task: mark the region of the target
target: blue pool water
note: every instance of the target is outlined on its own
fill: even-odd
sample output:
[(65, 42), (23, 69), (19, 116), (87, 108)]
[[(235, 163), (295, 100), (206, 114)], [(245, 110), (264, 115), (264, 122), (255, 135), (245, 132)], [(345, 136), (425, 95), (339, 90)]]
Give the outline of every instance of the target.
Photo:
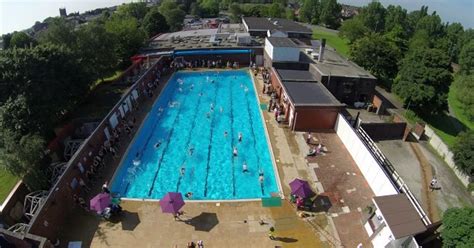
[[(134, 198), (159, 199), (169, 192), (193, 193), (192, 199), (214, 200), (237, 199), (245, 199), (267, 197), (278, 190), (276, 179), (252, 80), (247, 71), (208, 71), (204, 72), (176, 72), (153, 106), (141, 129), (130, 146), (112, 183), (112, 191), (118, 193), (123, 197)], [(263, 171), (263, 185), (259, 180), (259, 171)], [(243, 172), (243, 162), (247, 164), (248, 172)], [(238, 155), (233, 157), (233, 147), (237, 148)], [(240, 132), (242, 136), (242, 141), (237, 140)], [(180, 175), (182, 166), (185, 174)]]

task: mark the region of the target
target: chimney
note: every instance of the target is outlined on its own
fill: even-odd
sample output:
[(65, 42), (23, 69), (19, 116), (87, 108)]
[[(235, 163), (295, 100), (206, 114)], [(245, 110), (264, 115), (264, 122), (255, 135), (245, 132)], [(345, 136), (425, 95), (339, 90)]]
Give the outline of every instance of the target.
[(321, 38), (321, 43), (320, 48), (318, 61), (321, 62), (323, 61), (324, 52), (325, 48), (326, 40), (324, 37), (322, 40)]

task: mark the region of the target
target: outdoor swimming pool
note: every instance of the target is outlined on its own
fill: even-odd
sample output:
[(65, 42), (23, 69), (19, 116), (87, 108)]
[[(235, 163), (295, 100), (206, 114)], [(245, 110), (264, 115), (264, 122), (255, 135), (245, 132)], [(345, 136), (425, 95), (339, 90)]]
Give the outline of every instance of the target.
[[(248, 199), (268, 197), (273, 193), (279, 191), (260, 112), (252, 80), (248, 72), (243, 70), (232, 71), (178, 72), (174, 74), (153, 106), (133, 142), (128, 149), (111, 186), (112, 191), (128, 198), (160, 199), (168, 192), (193, 193), (191, 200), (217, 200)], [(244, 162), (249, 172), (242, 172)], [(263, 181), (261, 184), (259, 173), (263, 172)], [(233, 153), (234, 146), (237, 150), (237, 157)], [(239, 142), (239, 132), (243, 136)]]

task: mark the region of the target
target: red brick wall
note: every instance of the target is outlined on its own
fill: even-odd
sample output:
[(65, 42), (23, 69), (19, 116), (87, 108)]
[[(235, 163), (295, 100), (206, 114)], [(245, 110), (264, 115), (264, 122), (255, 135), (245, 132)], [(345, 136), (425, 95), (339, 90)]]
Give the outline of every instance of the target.
[[(73, 179), (83, 176), (82, 175), (76, 165), (81, 162), (86, 170), (90, 165), (93, 157), (97, 154), (98, 150), (105, 140), (104, 129), (109, 126), (109, 119), (114, 112), (120, 116), (118, 108), (122, 103), (131, 93), (136, 88), (139, 95), (139, 102), (143, 101), (143, 90), (147, 83), (156, 77), (156, 71), (162, 68), (164, 59), (160, 58), (146, 73), (137, 83), (132, 86), (118, 103), (114, 107), (85, 142), (81, 146), (68, 163), (66, 170), (57, 183), (52, 189), (48, 198), (44, 205), (36, 216), (32, 219), (29, 233), (45, 237), (51, 240), (55, 240), (57, 232), (63, 224), (66, 217), (71, 211), (73, 207), (73, 195), (79, 191), (80, 186), (74, 190), (69, 186)], [(131, 66), (135, 68), (136, 64)], [(130, 115), (129, 111), (126, 115)]]
[(295, 115), (295, 131), (308, 131), (329, 130), (333, 130), (336, 122), (339, 111), (339, 108), (337, 107), (313, 106), (315, 107), (297, 107)]

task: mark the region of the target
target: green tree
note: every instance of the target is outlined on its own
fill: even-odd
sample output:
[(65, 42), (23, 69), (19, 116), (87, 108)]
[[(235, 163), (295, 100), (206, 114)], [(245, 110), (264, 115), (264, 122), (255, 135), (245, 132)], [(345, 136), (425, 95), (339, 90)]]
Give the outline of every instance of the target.
[(163, 33), (168, 31), (169, 27), (164, 16), (160, 13), (158, 8), (154, 7), (156, 8), (153, 8), (148, 12), (144, 18), (143, 23), (143, 27), (146, 32), (147, 32), (149, 38), (159, 33)]
[(465, 75), (461, 74), (456, 76), (454, 83), (453, 81), (453, 86), (455, 90), (455, 96), (461, 104), (462, 109), (464, 113), (468, 116), (470, 120), (474, 121), (474, 74), (469, 74)]
[(403, 53), (407, 51), (408, 47), (408, 40), (407, 35), (405, 31), (402, 26), (398, 25), (396, 25), (388, 32), (387, 32), (383, 35), (391, 42), (397, 46), (399, 50)]
[(348, 39), (350, 43), (352, 43), (356, 40), (360, 38), (365, 36), (368, 32), (369, 34), (369, 29), (365, 26), (364, 25), (360, 19), (356, 17), (343, 22), (341, 27), (340, 28), (339, 36), (343, 37)]
[(464, 45), (459, 56), (459, 62), (461, 69), (461, 73), (469, 74), (473, 74), (474, 72), (474, 40), (471, 40), (470, 42)]
[(401, 56), (400, 50), (389, 40), (385, 37), (379, 34), (371, 34), (369, 35), (357, 40), (350, 45), (350, 57), (354, 62), (368, 70), (378, 78), (385, 81), (394, 79), (398, 71), (398, 62)]
[(415, 31), (415, 29), (420, 19), (428, 15), (428, 8), (427, 6), (423, 6), (419, 9), (421, 10), (416, 10), (409, 13), (407, 18), (408, 24), (407, 26), (409, 35), (411, 36)]
[(36, 45), (36, 41), (34, 39), (24, 32), (14, 32), (11, 37), (10, 43), (9, 46), (12, 47), (23, 48), (27, 48), (31, 46), (29, 45)]
[(77, 42), (74, 50), (78, 53), (81, 58), (81, 61), (88, 72), (94, 79), (102, 78), (114, 72), (118, 63), (118, 58), (116, 52), (115, 53), (117, 43), (113, 35), (111, 35), (106, 31), (104, 26), (94, 22), (89, 22), (88, 24), (81, 27), (77, 32)]
[(202, 12), (201, 16), (204, 17), (217, 17), (219, 13), (219, 1), (217, 0), (201, 0), (199, 4), (202, 10)]
[(451, 23), (453, 24), (449, 24), (446, 28), (447, 50), (448, 54), (453, 62), (458, 62), (459, 55), (462, 48), (462, 44), (464, 35), (464, 31), (463, 26), (459, 23)]
[(415, 30), (417, 31), (424, 30), (426, 31), (428, 35), (430, 40), (435, 40), (445, 35), (444, 28), (444, 26), (439, 16), (438, 16), (435, 11), (432, 15), (428, 15), (421, 18), (417, 23)]
[(0, 53), (0, 95), (0, 104), (9, 111), (3, 112), (2, 127), (24, 134), (37, 133), (45, 137), (50, 134), (56, 121), (71, 109), (88, 92), (92, 79), (78, 56), (66, 47), (49, 44), (41, 44), (31, 49), (21, 49), (5, 50)]
[(131, 2), (133, 3), (124, 4), (119, 6), (115, 14), (125, 16), (129, 16), (133, 17), (139, 21), (140, 22), (143, 20), (146, 15), (148, 11), (148, 9), (146, 5), (146, 2)]
[(442, 51), (438, 49), (420, 48), (413, 51), (409, 52), (402, 61), (401, 67), (397, 77), (394, 82), (393, 87), (394, 92), (402, 98), (407, 108), (412, 109), (421, 114), (437, 113), (447, 109), (447, 95), (452, 78), (449, 57)]
[(321, 6), (320, 21), (328, 27), (332, 29), (338, 29), (341, 23), (341, 5), (336, 2), (338, 1), (334, 0), (321, 0)]
[(320, 9), (320, 4), (319, 0), (304, 0), (299, 12), (301, 20), (305, 22), (313, 24), (317, 24), (319, 23)]
[(171, 0), (164, 0), (161, 4), (159, 8), (159, 12), (164, 16), (169, 26), (171, 31), (177, 31), (181, 29), (185, 17), (185, 13), (178, 5), (175, 1)]
[[(31, 191), (40, 190), (44, 190), (49, 188), (48, 177), (46, 168), (49, 161), (45, 160), (45, 155), (46, 143), (42, 137), (38, 135), (33, 135), (29, 134), (21, 136), (10, 131), (3, 129), (0, 134), (0, 155), (3, 159), (6, 169), (18, 177), (23, 179), (23, 181)], [(0, 106), (0, 112), (3, 110)]]
[(10, 42), (12, 37), (12, 33), (10, 33), (2, 35), (3, 45), (3, 49), (8, 49), (10, 46)]
[(268, 9), (268, 17), (277, 18), (281, 18), (285, 14), (285, 10), (284, 9), (281, 5), (277, 3), (272, 3)]
[(381, 3), (377, 1), (374, 1), (370, 3), (365, 7), (363, 7), (359, 16), (358, 17), (361, 21), (363, 25), (367, 27), (370, 31), (375, 32), (381, 32), (384, 30), (385, 26), (385, 22), (386, 10)]
[(294, 10), (290, 8), (286, 8), (285, 13), (285, 18), (289, 20), (293, 20), (294, 21), (296, 19)]
[(231, 18), (232, 22), (236, 22), (236, 23), (241, 21), (242, 10), (239, 4), (235, 3), (234, 3), (230, 5), (229, 9), (230, 15), (231, 13)]
[(121, 66), (125, 66), (129, 64), (130, 57), (137, 53), (139, 48), (143, 45), (146, 37), (145, 33), (142, 29), (138, 27), (138, 21), (133, 17), (127, 16), (125, 17), (116, 15), (112, 15), (109, 19), (105, 24), (106, 31), (112, 35), (117, 42), (116, 51)]
[(432, 43), (429, 37), (429, 35), (427, 31), (425, 30), (417, 30), (409, 41), (409, 51), (414, 51), (421, 48), (430, 48), (432, 47)]
[(51, 18), (49, 25), (47, 30), (41, 33), (40, 32), (39, 41), (41, 43), (52, 43), (58, 45), (64, 45), (70, 48), (74, 47), (77, 41), (75, 30), (75, 26), (64, 18), (57, 17), (55, 18)]
[(441, 235), (443, 243), (443, 247), (449, 248), (453, 247), (460, 248), (469, 248), (473, 246), (474, 242), (474, 207), (465, 207), (463, 208), (451, 208), (445, 211), (442, 218), (442, 224), (443, 228), (441, 232)]
[(389, 5), (386, 10), (385, 21), (385, 32), (389, 32), (393, 30), (395, 27), (399, 28), (401, 27), (403, 31), (406, 31), (408, 24), (407, 15), (408, 17), (407, 10), (398, 5), (397, 6), (391, 5)]

